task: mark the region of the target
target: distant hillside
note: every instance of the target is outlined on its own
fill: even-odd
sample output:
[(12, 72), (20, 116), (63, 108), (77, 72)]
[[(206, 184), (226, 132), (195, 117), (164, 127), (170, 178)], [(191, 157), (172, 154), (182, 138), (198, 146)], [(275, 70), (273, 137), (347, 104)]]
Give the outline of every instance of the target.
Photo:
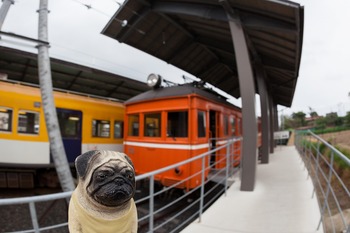
[(346, 130), (348, 131), (343, 131), (332, 133), (323, 134), (319, 134), (320, 137), (329, 142), (333, 145), (336, 145), (342, 147), (342, 148), (348, 150), (350, 153), (350, 130)]

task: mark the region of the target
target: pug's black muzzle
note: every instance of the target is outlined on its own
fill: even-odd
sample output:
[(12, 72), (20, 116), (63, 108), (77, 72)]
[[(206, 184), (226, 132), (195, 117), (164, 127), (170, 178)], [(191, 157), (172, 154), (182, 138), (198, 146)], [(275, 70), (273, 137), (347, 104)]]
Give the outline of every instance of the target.
[(131, 199), (134, 195), (135, 191), (135, 181), (134, 174), (128, 171), (122, 174), (118, 174), (111, 177), (107, 177), (102, 181), (97, 181), (93, 186), (93, 191), (91, 195), (94, 200), (103, 205), (112, 207), (121, 205), (125, 203)]

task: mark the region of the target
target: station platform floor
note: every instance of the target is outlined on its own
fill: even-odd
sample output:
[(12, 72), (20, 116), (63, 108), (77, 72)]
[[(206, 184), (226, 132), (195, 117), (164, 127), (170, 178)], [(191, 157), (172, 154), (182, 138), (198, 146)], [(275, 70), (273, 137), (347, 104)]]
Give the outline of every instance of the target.
[(311, 178), (307, 176), (307, 171), (297, 151), (294, 146), (283, 146), (275, 148), (274, 154), (270, 154), (270, 159), (269, 164), (257, 164), (256, 181), (254, 191), (250, 192), (240, 191), (240, 180), (238, 175), (234, 179), (235, 181), (228, 190), (226, 195), (221, 196), (202, 216), (201, 223), (197, 219), (184, 229), (181, 233), (225, 233), (229, 232), (240, 233), (323, 233), (322, 226), (317, 230), (320, 219), (320, 212), (316, 196), (315, 194), (312, 198), (313, 188)]

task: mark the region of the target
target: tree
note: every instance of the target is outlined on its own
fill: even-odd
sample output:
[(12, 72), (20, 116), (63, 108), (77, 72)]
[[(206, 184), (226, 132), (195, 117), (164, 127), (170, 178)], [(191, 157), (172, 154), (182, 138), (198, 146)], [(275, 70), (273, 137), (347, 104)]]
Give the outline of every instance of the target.
[(295, 122), (295, 127), (301, 127), (306, 125), (305, 118), (306, 114), (304, 112), (298, 111), (300, 112), (294, 113), (293, 112), (292, 117)]
[[(48, 49), (48, 43), (40, 43), (38, 46), (38, 60), (39, 78), (41, 94), (45, 118), (46, 126), (48, 131), (50, 144), (50, 148), (59, 180), (63, 191), (69, 191), (74, 190), (75, 187), (70, 169), (68, 163), (62, 140), (59, 127), (56, 110), (54, 102), (52, 82), (50, 61)], [(40, 0), (39, 13), (39, 25), (38, 36), (40, 41), (47, 42), (48, 40), (47, 24), (48, 5), (47, 0)]]
[(326, 118), (322, 116), (320, 117), (316, 120), (316, 128), (317, 130), (321, 130), (325, 129), (327, 125)]
[(318, 116), (318, 114), (315, 110), (310, 107), (309, 108), (310, 112), (309, 113), (310, 117), (313, 117), (311, 118), (316, 117)]
[(283, 129), (291, 129), (295, 128), (295, 124), (293, 119), (289, 116), (285, 115), (281, 116), (283, 117), (284, 127)]
[(350, 111), (348, 112), (347, 113), (345, 117), (344, 115), (344, 123), (346, 127), (350, 127)]
[(326, 123), (328, 127), (333, 127), (337, 125), (338, 125), (338, 114), (335, 112), (329, 112), (331, 113), (327, 113), (325, 119), (326, 119)]

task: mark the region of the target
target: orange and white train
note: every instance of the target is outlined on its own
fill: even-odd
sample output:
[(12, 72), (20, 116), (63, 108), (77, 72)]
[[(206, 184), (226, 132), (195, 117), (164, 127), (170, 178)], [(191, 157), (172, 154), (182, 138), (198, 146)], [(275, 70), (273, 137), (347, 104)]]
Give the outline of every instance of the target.
[[(125, 153), (129, 155), (134, 163), (137, 174), (143, 174), (193, 157), (208, 151), (212, 148), (227, 143), (227, 139), (236, 136), (241, 136), (242, 117), (241, 109), (227, 102), (226, 99), (197, 82), (169, 87), (159, 87), (161, 78), (159, 75), (151, 74), (148, 82), (155, 87), (151, 90), (134, 97), (125, 102), (125, 125), (124, 148)], [(156, 176), (155, 179), (165, 186), (170, 186), (199, 172), (201, 168), (201, 161), (199, 160)], [(177, 186), (178, 188), (191, 189), (200, 185), (201, 175), (196, 175), (189, 180)], [(224, 162), (217, 162), (221, 160), (220, 156), (225, 153), (224, 149), (211, 156), (211, 163), (215, 164), (216, 168), (221, 168), (225, 166)], [(239, 151), (234, 161), (239, 161)]]
[[(40, 95), (40, 88), (16, 83), (0, 81), (0, 187), (29, 187), (33, 186), (33, 177), (39, 176), (41, 171), (54, 166), (50, 153), (50, 149), (47, 131), (45, 123), (43, 108)], [(54, 91), (54, 98), (62, 137), (66, 153), (69, 163), (73, 166), (74, 161), (77, 156), (89, 150), (96, 149), (102, 149), (123, 151), (123, 132), (124, 106), (122, 103), (110, 100), (80, 95), (59, 91)]]

